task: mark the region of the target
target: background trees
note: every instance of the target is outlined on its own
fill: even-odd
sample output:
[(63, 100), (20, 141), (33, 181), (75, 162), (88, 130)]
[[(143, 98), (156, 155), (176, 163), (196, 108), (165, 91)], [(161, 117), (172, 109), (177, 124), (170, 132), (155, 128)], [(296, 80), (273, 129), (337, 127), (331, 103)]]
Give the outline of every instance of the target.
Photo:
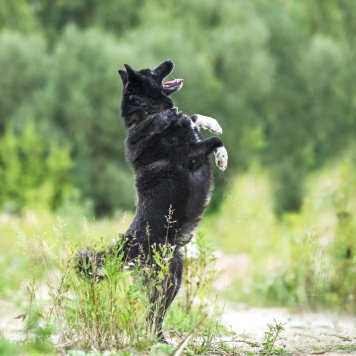
[[(130, 209), (134, 202), (132, 176), (125, 161), (123, 143), (126, 133), (119, 117), (121, 82), (116, 72), (125, 62), (137, 68), (154, 66), (170, 57), (176, 65), (173, 76), (186, 78), (184, 89), (173, 96), (177, 105), (187, 113), (199, 113), (216, 117), (224, 128), (224, 140), (230, 153), (229, 175), (248, 168), (252, 162), (260, 161), (273, 177), (275, 210), (278, 214), (299, 209), (303, 200), (304, 180), (308, 174), (342, 151), (355, 137), (355, 41), (356, 5), (353, 0), (279, 1), (248, 0), (141, 1), (98, 1), (0, 0), (0, 125), (0, 172), (15, 175), (23, 172), (26, 159), (37, 165), (26, 150), (17, 155), (21, 169), (16, 170), (6, 162), (10, 133), (21, 141), (30, 126), (43, 144), (70, 153), (66, 159), (66, 185), (80, 192), (81, 199), (92, 202), (95, 214), (106, 214), (118, 209)], [(2, 210), (11, 201), (10, 184), (2, 180), (0, 203)], [(219, 182), (213, 206), (217, 207), (226, 177)], [(26, 206), (26, 199), (18, 199), (18, 210)], [(54, 208), (59, 204), (60, 198), (50, 204)]]

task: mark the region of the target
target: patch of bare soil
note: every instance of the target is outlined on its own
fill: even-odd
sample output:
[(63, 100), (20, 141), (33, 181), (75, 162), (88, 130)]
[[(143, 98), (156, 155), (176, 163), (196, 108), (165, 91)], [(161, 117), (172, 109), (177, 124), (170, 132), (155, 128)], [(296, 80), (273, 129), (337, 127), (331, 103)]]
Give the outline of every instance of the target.
[[(280, 335), (276, 344), (277, 347), (285, 347), (289, 355), (356, 355), (356, 316), (337, 315), (332, 313), (315, 313), (311, 312), (293, 313), (285, 308), (256, 308), (243, 305), (227, 305), (224, 309), (222, 322), (237, 334), (236, 340), (241, 340), (233, 345), (244, 354), (248, 351), (258, 353), (264, 340), (264, 333), (268, 331), (267, 324), (273, 324), (274, 320), (279, 324), (283, 324), (284, 330)], [(232, 276), (242, 278), (249, 270), (251, 261), (247, 255), (225, 256), (220, 251), (217, 255), (216, 267), (220, 274), (215, 284), (217, 290), (226, 290), (229, 286)]]
[(310, 313), (294, 314), (283, 308), (250, 308), (243, 306), (234, 307), (230, 306), (225, 308), (222, 322), (237, 334), (236, 340), (240, 340), (233, 345), (242, 352), (251, 351), (257, 352), (261, 347), (264, 337), (264, 333), (268, 331), (267, 324), (273, 324), (275, 319), (277, 323), (282, 324), (285, 330), (281, 333), (276, 344), (277, 348), (286, 345), (286, 349), (289, 355), (337, 355), (341, 354), (356, 355), (356, 317), (348, 316), (343, 316), (325, 313)]
[(21, 317), (17, 318), (22, 312), (12, 303), (4, 300), (0, 300), (0, 334), (6, 339), (13, 341), (18, 341), (24, 338), (22, 332), (24, 323)]

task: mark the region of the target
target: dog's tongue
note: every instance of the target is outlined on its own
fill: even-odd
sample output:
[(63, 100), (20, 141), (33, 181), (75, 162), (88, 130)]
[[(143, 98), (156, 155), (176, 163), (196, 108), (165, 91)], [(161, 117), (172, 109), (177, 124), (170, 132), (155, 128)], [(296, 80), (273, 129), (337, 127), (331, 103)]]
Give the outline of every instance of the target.
[(180, 83), (184, 81), (184, 79), (173, 79), (175, 80), (165, 82), (164, 84), (163, 82), (163, 86), (168, 87), (174, 85), (178, 83)]

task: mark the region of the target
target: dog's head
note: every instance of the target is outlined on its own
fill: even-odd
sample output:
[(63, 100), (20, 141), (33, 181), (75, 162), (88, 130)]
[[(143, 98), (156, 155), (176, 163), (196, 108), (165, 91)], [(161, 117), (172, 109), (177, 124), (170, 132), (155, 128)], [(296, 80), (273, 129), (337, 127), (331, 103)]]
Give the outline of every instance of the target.
[(126, 71), (122, 70), (118, 71), (121, 77), (124, 86), (121, 107), (121, 115), (127, 128), (142, 121), (148, 116), (174, 107), (173, 100), (168, 96), (181, 88), (183, 84), (183, 79), (177, 79), (163, 83), (164, 78), (168, 76), (173, 71), (174, 65), (169, 59), (161, 64), (155, 69), (144, 69), (137, 71), (133, 70), (129, 65), (125, 64)]

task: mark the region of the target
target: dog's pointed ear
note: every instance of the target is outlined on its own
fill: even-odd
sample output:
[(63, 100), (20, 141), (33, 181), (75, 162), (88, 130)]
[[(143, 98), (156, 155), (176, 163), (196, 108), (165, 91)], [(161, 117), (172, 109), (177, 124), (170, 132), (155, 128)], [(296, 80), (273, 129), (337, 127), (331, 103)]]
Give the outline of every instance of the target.
[(126, 64), (123, 65), (125, 66), (127, 73), (127, 81), (132, 82), (138, 79), (139, 78), (139, 74), (133, 69), (128, 65)]
[(118, 72), (122, 80), (123, 85), (125, 86), (128, 80), (127, 75), (127, 73), (123, 70), (118, 70)]
[(125, 70), (126, 68), (127, 73), (134, 72), (134, 71), (128, 64), (124, 64)]

